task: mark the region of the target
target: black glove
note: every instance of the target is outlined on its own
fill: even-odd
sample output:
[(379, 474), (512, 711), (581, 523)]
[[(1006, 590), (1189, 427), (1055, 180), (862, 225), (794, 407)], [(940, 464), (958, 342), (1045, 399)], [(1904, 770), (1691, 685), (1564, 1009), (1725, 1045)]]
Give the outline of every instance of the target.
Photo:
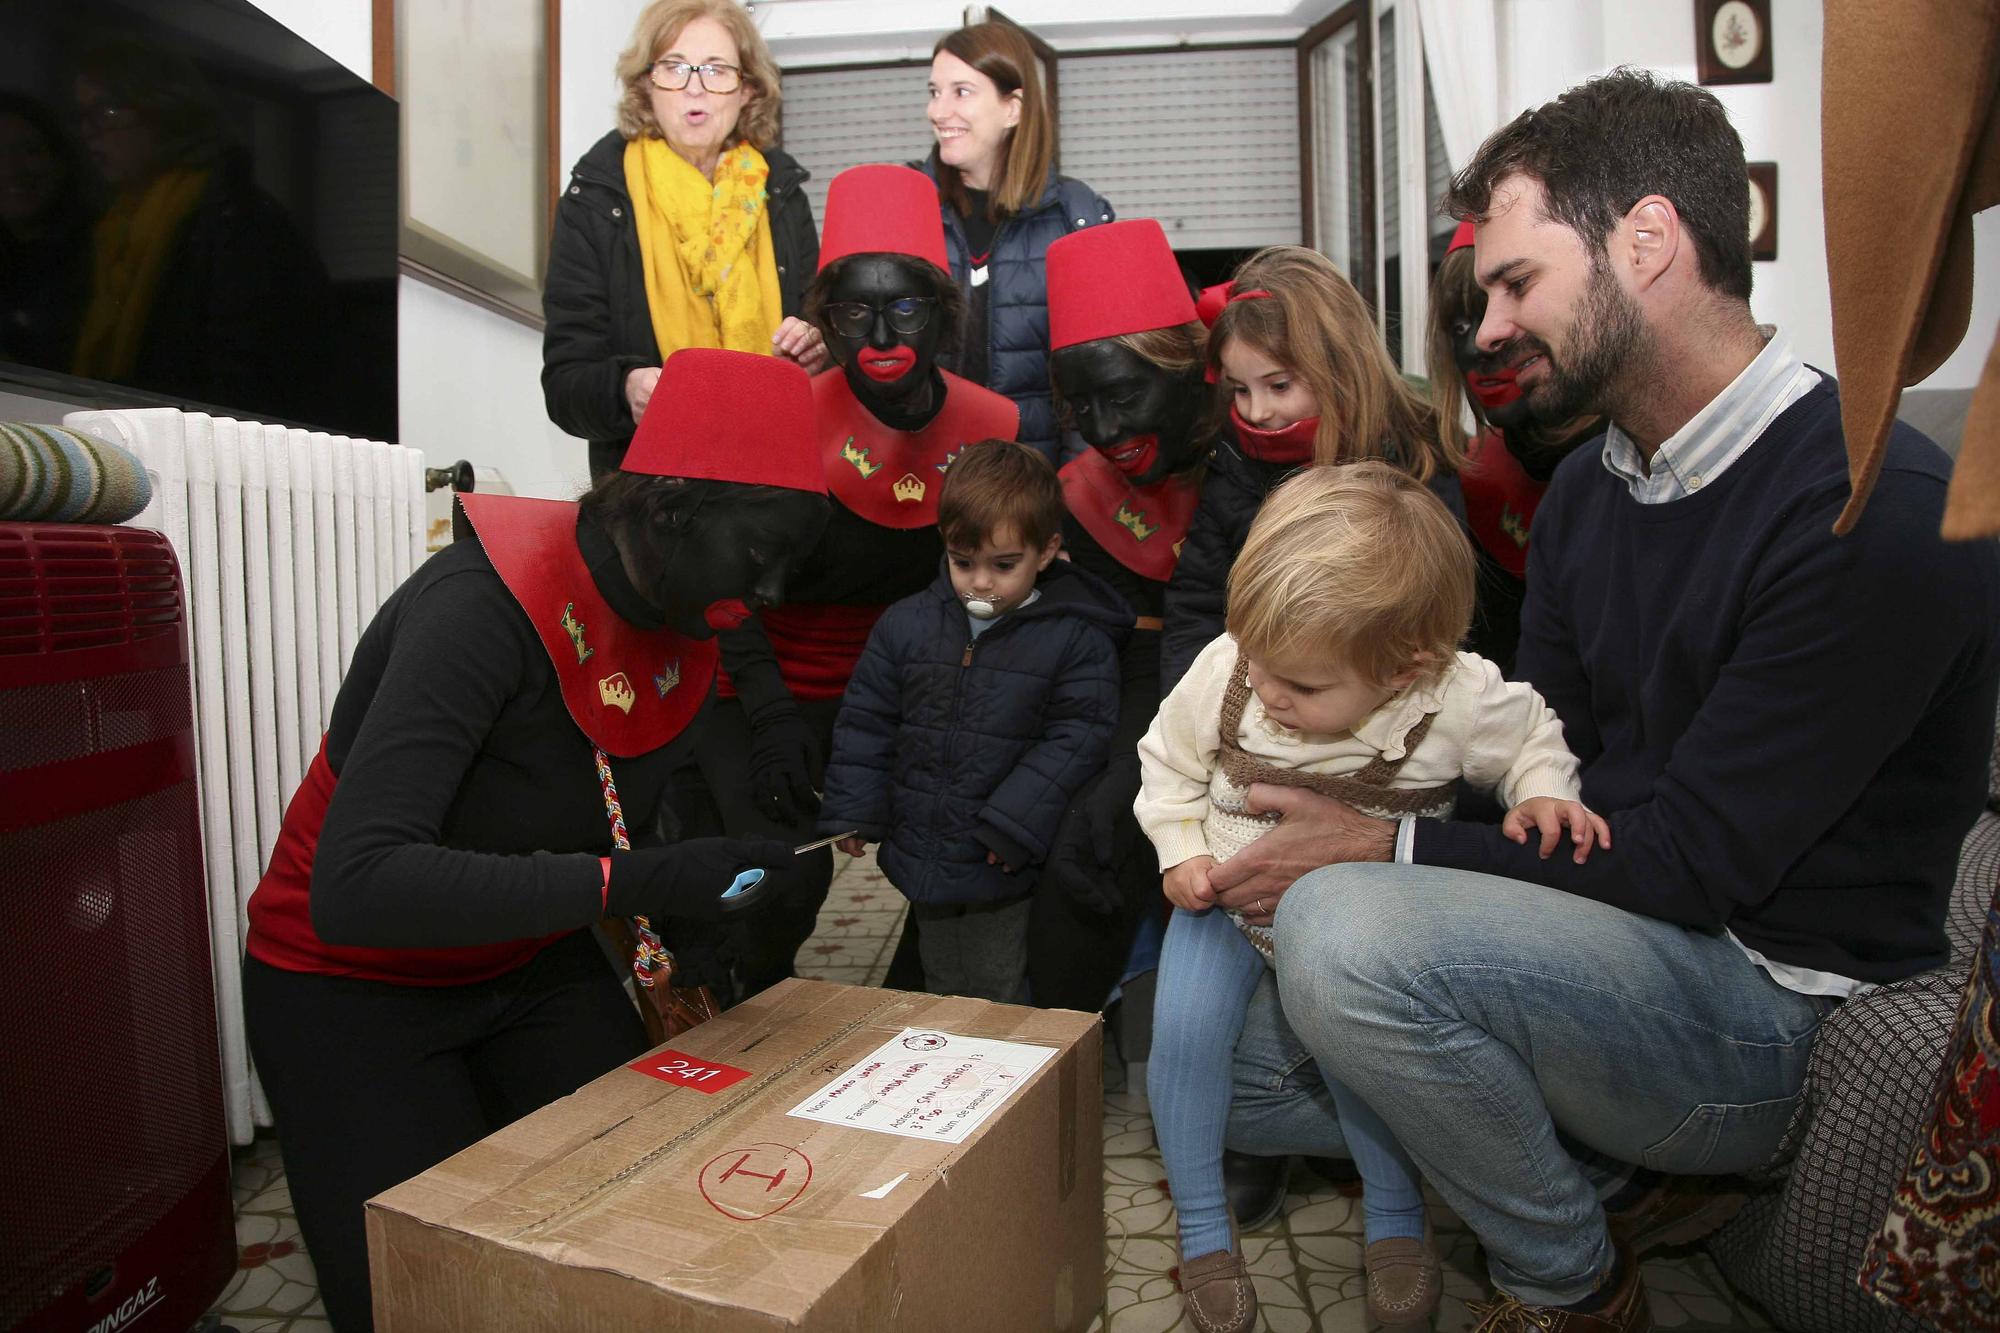
[(752, 721), (750, 786), (756, 813), (792, 825), (818, 810), (818, 799), (812, 786), (812, 773), (818, 762), (817, 738), (794, 704), (787, 700), (783, 705), (765, 707)]
[(1139, 770), (1136, 755), (1114, 760), (1106, 770), (1079, 789), (1064, 817), (1044, 873), (1047, 878), (1086, 910), (1105, 917), (1118, 911), (1125, 897), (1118, 881), (1117, 868), (1126, 857), (1143, 853), (1132, 845), (1136, 822), (1130, 811), (1139, 789)]
[[(787, 843), (765, 839), (697, 838), (665, 846), (612, 853), (606, 912), (613, 915), (710, 920), (758, 906), (770, 896), (769, 869), (787, 864), (793, 855)], [(761, 867), (768, 872), (760, 883), (725, 900), (722, 896), (740, 871)]]

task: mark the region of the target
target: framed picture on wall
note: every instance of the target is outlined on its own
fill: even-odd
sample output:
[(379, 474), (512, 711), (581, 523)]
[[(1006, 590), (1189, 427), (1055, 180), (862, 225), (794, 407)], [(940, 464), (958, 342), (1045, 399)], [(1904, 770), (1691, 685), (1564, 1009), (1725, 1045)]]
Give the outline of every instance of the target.
[(1778, 256), (1778, 165), (1773, 162), (1756, 162), (1747, 164), (1749, 183), (1749, 226), (1752, 260), (1775, 260)]
[(476, 6), (457, 0), (374, 0), (376, 80), (382, 85), (385, 57), (402, 110), (402, 215), (400, 253), (404, 270), (538, 328), (542, 324), (541, 295), (557, 177), (555, 113), (559, 105), (559, 0), (483, 0)]
[(1696, 44), (1698, 79), (1704, 85), (1767, 82), (1773, 81), (1770, 0), (1695, 0)]

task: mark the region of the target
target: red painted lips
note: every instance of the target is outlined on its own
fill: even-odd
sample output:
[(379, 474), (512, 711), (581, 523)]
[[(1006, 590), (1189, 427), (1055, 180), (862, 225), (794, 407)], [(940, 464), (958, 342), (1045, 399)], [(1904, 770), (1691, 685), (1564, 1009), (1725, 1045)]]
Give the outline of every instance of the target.
[(750, 617), (751, 613), (746, 603), (740, 599), (727, 599), (712, 603), (705, 609), (704, 620), (709, 627), (718, 631), (732, 629), (742, 624)]
[(864, 349), (858, 359), (858, 365), (863, 374), (878, 382), (891, 382), (901, 378), (910, 372), (917, 360), (916, 352), (908, 346), (898, 345), (892, 348), (880, 350), (872, 348)]
[(1466, 376), (1467, 385), (1474, 397), (1485, 407), (1491, 409), (1505, 406), (1519, 399), (1523, 393), (1517, 381), (1515, 368), (1510, 367), (1491, 374), (1473, 372)]

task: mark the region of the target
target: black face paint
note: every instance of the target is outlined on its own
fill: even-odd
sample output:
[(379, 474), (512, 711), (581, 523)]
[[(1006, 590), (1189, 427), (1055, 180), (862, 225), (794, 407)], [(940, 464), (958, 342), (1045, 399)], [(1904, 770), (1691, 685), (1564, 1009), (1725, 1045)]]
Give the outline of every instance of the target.
[(1476, 343), (1487, 302), (1483, 292), (1475, 292), (1467, 309), (1448, 313), (1454, 363), (1465, 381), (1468, 393), (1477, 401), (1487, 422), (1503, 433), (1530, 425), (1534, 421), (1528, 405), (1515, 380), (1512, 362), (1521, 359), (1523, 349), (1519, 340), (1502, 349), (1499, 355), (1483, 352)]
[(1058, 349), (1051, 357), (1051, 375), (1083, 438), (1137, 485), (1146, 485), (1191, 466), (1198, 459), (1200, 442), (1192, 437), (1203, 408), (1205, 388), (1199, 365), (1180, 375), (1160, 367), (1114, 339), (1102, 339)]
[(782, 604), (791, 575), (816, 545), (829, 513), (826, 498), (802, 491), (720, 487), (692, 508), (666, 515), (662, 530), (648, 535), (634, 569), (635, 581), (673, 629), (689, 638), (709, 638), (716, 630), (730, 628), (765, 606)]
[(878, 415), (905, 417), (925, 404), (933, 387), (935, 355), (945, 332), (945, 313), (937, 299), (927, 264), (899, 253), (860, 254), (845, 261), (827, 295), (823, 317), (829, 349), (842, 368), (856, 397)]

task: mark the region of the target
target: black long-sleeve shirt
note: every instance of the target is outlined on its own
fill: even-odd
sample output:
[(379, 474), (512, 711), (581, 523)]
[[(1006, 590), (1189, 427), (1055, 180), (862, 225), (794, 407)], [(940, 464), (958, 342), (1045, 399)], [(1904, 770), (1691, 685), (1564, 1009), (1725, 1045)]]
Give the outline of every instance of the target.
[[(547, 651), (476, 539), (435, 554), (390, 596), (358, 643), (326, 733), (326, 756), (337, 782), (320, 831), (311, 884), (312, 925), (328, 944), (384, 948), (435, 948), (534, 938), (588, 925), (602, 913), (601, 863), (613, 844), (590, 741), (570, 717)], [(612, 761), (628, 830), (640, 842), (659, 805), (670, 773), (687, 759), (700, 715), (672, 742), (646, 755)], [(611, 543), (600, 531), (583, 525), (578, 540), (603, 596), (629, 622), (650, 627), (658, 620), (626, 579)]]

